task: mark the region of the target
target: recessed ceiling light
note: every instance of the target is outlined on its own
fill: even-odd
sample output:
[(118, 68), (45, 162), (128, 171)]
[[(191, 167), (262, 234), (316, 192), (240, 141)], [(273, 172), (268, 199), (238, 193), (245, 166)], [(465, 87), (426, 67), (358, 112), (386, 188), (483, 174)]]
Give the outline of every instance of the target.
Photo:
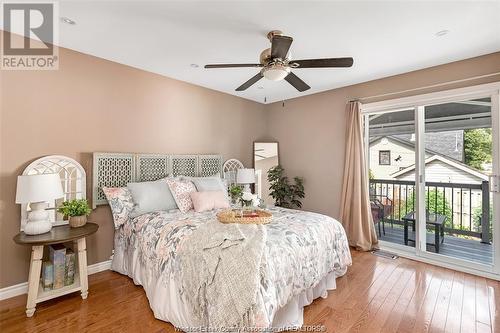
[(61, 18), (61, 22), (72, 25), (75, 25), (76, 23), (75, 21), (70, 19), (66, 17), (61, 17), (60, 20)]
[(194, 68), (198, 68), (200, 66), (197, 64), (193, 63), (189, 65), (191, 66), (190, 67)]
[(440, 37), (446, 35), (451, 31), (448, 30), (441, 30), (437, 32), (436, 31), (435, 36)]

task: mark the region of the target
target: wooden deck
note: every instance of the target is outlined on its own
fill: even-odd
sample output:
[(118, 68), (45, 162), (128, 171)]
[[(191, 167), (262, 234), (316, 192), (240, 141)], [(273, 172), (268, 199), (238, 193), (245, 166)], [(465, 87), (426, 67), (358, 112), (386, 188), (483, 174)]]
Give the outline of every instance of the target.
[[(440, 246), (440, 254), (447, 256), (463, 259), (479, 263), (490, 264), (492, 263), (492, 254), (493, 248), (491, 245), (482, 243), (478, 240), (467, 239), (445, 235), (444, 241)], [(385, 223), (385, 229), (386, 233), (379, 238), (382, 240), (399, 244), (404, 244), (404, 234), (402, 226), (395, 225), (391, 227), (390, 223)], [(434, 234), (429, 232), (427, 234), (427, 243), (434, 244)], [(415, 239), (415, 233), (409, 230), (409, 239)], [(426, 251), (435, 252), (434, 246), (428, 246)], [(416, 243), (410, 241), (408, 245), (414, 247)], [(377, 231), (378, 234), (378, 227), (376, 227)]]

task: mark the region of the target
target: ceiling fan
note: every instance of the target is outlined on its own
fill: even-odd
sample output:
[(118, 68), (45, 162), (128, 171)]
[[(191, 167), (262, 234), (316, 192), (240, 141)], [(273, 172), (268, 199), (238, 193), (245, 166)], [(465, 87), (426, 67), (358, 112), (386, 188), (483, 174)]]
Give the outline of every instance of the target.
[(291, 60), (289, 50), (294, 38), (288, 36), (284, 36), (282, 32), (278, 30), (274, 30), (266, 34), (271, 43), (271, 48), (265, 49), (260, 56), (260, 63), (256, 64), (211, 64), (203, 66), (206, 68), (226, 68), (249, 67), (262, 67), (259, 73), (254, 76), (237, 88), (236, 91), (243, 91), (257, 82), (263, 77), (273, 81), (279, 81), (284, 79), (302, 93), (311, 87), (308, 85), (291, 71), (292, 69), (313, 68), (344, 67), (351, 67), (354, 59), (350, 57), (340, 58), (309, 59), (303, 60)]

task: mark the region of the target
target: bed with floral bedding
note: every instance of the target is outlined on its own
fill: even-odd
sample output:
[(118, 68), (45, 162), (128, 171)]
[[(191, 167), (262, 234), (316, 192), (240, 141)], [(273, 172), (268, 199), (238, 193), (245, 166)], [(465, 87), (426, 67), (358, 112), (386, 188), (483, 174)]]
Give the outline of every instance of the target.
[[(251, 301), (253, 310), (249, 315), (247, 325), (253, 327), (261, 327), (279, 330), (303, 325), (303, 307), (311, 303), (314, 298), (327, 296), (327, 291), (336, 288), (336, 278), (345, 274), (347, 267), (351, 265), (351, 257), (344, 229), (339, 222), (325, 215), (276, 207), (270, 209), (273, 215), (273, 221), (266, 225), (259, 226), (263, 243), (262, 258), (258, 259), (257, 284), (256, 293)], [(205, 238), (210, 236), (211, 224), (218, 223), (215, 216), (219, 210), (214, 210), (197, 213), (192, 210), (186, 213), (175, 210), (148, 213), (128, 220), (115, 231), (115, 250), (111, 269), (134, 278), (134, 282), (144, 287), (152, 309), (156, 318), (170, 322), (177, 327), (191, 331), (196, 327), (211, 327), (210, 316), (201, 317), (193, 315), (194, 311), (186, 285), (184, 268), (196, 237), (197, 232), (203, 232)], [(209, 312), (227, 305), (220, 297), (214, 297), (204, 287), (197, 291), (199, 297), (205, 297), (208, 306), (200, 310)], [(206, 262), (201, 259), (198, 265), (202, 271)], [(234, 229), (236, 225), (226, 225), (228, 232)], [(226, 325), (234, 327), (234, 322)]]

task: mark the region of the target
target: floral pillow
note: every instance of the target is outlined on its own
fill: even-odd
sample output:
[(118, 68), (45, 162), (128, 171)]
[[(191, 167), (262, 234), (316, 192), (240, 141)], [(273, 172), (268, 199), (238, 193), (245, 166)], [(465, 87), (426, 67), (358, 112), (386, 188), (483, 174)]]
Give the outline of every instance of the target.
[(111, 209), (116, 230), (130, 219), (130, 214), (134, 208), (134, 204), (131, 193), (126, 187), (116, 188), (111, 188), (103, 187), (102, 189), (107, 199)]
[(188, 180), (172, 179), (166, 179), (167, 183), (180, 211), (183, 213), (185, 213), (194, 208), (193, 203), (189, 193), (196, 192), (196, 188), (194, 184)]

